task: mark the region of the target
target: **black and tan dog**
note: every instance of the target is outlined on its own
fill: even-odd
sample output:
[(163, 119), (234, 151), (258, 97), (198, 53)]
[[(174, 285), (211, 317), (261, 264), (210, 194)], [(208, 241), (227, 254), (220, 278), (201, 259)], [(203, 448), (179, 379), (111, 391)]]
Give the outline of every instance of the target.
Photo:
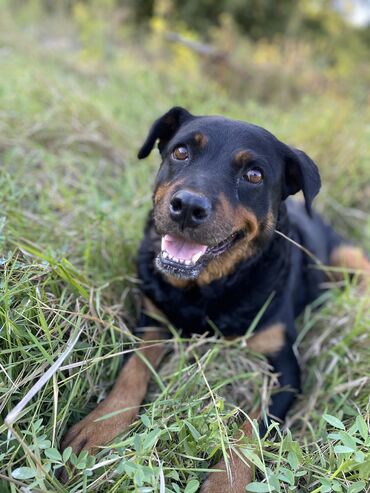
[[(158, 365), (164, 348), (149, 342), (162, 336), (154, 327), (158, 324), (149, 314), (159, 311), (184, 334), (212, 332), (214, 325), (224, 336), (242, 336), (267, 303), (250, 342), (252, 347), (267, 355), (284, 389), (272, 397), (269, 410), (270, 417), (283, 421), (300, 387), (300, 370), (293, 348), (296, 336), (295, 319), (305, 306), (316, 298), (327, 275), (320, 265), (327, 265), (370, 271), (370, 264), (360, 250), (347, 244), (311, 210), (312, 201), (320, 189), (320, 177), (315, 163), (303, 152), (284, 144), (267, 131), (257, 126), (217, 116), (194, 116), (182, 108), (176, 106), (156, 121), (139, 153), (139, 158), (146, 158), (158, 140), (162, 161), (155, 183), (153, 205), (138, 254), (138, 272), (144, 297), (144, 309), (138, 327), (152, 327), (145, 334), (141, 349), (145, 357), (135, 354), (123, 368), (111, 393), (94, 411), (71, 429), (65, 438), (63, 447), (71, 446), (77, 453), (83, 449), (93, 452), (97, 446), (107, 443), (132, 423), (145, 396), (150, 374), (145, 358), (154, 368)], [(251, 477), (250, 468), (235, 455), (231, 461), (232, 478), (221, 472), (213, 472), (202, 487), (202, 492), (243, 492)], [(304, 203), (285, 200), (299, 191), (303, 191)], [(121, 409), (128, 410), (105, 420), (96, 421), (99, 417)], [(241, 428), (248, 434), (248, 425)], [(217, 467), (223, 469), (223, 461)]]

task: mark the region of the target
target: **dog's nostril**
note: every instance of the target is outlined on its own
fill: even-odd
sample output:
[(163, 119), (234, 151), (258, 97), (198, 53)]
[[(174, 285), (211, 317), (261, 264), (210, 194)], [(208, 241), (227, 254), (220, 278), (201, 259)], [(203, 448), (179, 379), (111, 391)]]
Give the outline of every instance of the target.
[(203, 208), (199, 207), (195, 207), (197, 208), (194, 208), (192, 214), (194, 219), (200, 220), (205, 218), (207, 215), (207, 211)]
[(174, 197), (171, 201), (171, 208), (173, 212), (180, 212), (182, 209), (182, 200), (179, 198)]

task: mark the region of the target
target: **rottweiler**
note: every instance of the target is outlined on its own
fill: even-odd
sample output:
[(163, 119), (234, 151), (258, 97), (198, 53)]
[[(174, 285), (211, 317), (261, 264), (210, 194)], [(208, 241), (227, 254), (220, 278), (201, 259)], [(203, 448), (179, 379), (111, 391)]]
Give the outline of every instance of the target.
[[(144, 301), (138, 327), (145, 328), (141, 347), (123, 368), (109, 396), (90, 414), (70, 429), (61, 447), (71, 446), (76, 453), (84, 449), (92, 452), (118, 435), (136, 419), (140, 405), (145, 396), (151, 373), (149, 367), (157, 368), (164, 351), (163, 345), (151, 343), (163, 338), (157, 315), (165, 318), (185, 336), (195, 333), (212, 333), (215, 327), (225, 337), (243, 336), (254, 321), (258, 319), (254, 334), (248, 341), (251, 347), (266, 355), (278, 377), (282, 390), (272, 396), (268, 415), (282, 423), (300, 388), (300, 368), (293, 347), (296, 337), (295, 319), (305, 307), (319, 296), (329, 273), (323, 266), (334, 266), (332, 276), (338, 278), (338, 267), (353, 271), (370, 272), (370, 263), (362, 251), (343, 239), (312, 210), (312, 203), (321, 186), (319, 171), (313, 160), (302, 151), (285, 144), (265, 129), (255, 125), (218, 116), (194, 116), (184, 108), (174, 107), (155, 121), (138, 155), (139, 159), (146, 158), (157, 142), (162, 161), (154, 184), (153, 203), (138, 253), (137, 269)], [(252, 477), (251, 468), (235, 454), (230, 461), (232, 475), (227, 476), (223, 460), (215, 467), (224, 471), (211, 473), (201, 488), (202, 492), (242, 493)], [(100, 417), (121, 409), (127, 410), (105, 420), (95, 421)], [(303, 191), (303, 201), (292, 200), (288, 197)], [(250, 434), (250, 426), (246, 422), (241, 428), (241, 434)], [(263, 435), (269, 423), (263, 422), (260, 429)]]

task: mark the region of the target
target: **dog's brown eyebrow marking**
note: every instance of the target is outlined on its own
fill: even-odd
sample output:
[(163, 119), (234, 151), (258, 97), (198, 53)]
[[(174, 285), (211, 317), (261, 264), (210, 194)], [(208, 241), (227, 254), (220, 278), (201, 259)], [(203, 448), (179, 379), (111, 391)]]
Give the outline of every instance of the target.
[(204, 134), (201, 132), (197, 132), (194, 136), (194, 140), (197, 145), (201, 148), (203, 148), (207, 145), (208, 141), (208, 137)]
[(241, 150), (237, 152), (234, 157), (234, 163), (239, 166), (242, 166), (246, 164), (253, 156), (251, 152), (247, 150)]

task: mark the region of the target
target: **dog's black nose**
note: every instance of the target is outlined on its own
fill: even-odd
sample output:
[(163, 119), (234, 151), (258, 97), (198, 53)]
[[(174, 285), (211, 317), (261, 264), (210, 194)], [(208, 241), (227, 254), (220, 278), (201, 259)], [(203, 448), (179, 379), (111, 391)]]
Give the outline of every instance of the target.
[(190, 227), (195, 227), (206, 221), (211, 212), (211, 204), (208, 198), (203, 195), (187, 190), (180, 190), (173, 195), (170, 202), (170, 215), (173, 220), (181, 224), (181, 228)]

